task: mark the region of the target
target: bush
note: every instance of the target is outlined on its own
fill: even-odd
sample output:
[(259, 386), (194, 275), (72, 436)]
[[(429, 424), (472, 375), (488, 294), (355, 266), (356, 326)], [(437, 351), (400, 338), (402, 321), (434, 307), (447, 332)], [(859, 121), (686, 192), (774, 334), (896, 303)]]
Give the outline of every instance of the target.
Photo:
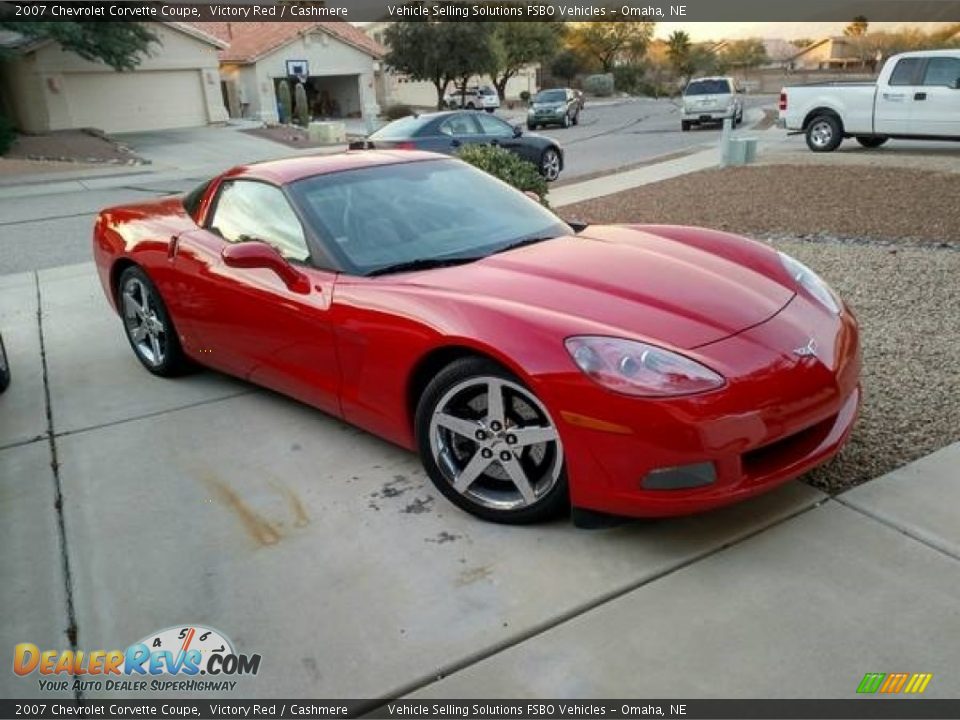
[(11, 147), (15, 139), (16, 134), (11, 120), (4, 115), (0, 113), (0, 155), (4, 155)]
[(467, 145), (459, 150), (457, 154), (461, 159), (524, 192), (531, 191), (537, 195), (542, 205), (549, 207), (546, 197), (548, 192), (548, 184), (535, 165), (502, 148), (482, 145)]
[(624, 92), (633, 95), (637, 94), (641, 92), (645, 83), (645, 70), (640, 64), (633, 64), (631, 65), (623, 65), (615, 67), (613, 71), (614, 84), (617, 92)]
[(614, 94), (614, 77), (611, 73), (586, 76), (583, 84), (585, 90), (592, 95), (603, 97), (608, 97)]
[(530, 92), (525, 90), (519, 93), (519, 98), (523, 103), (528, 103), (531, 97)]
[(388, 105), (383, 114), (387, 120), (393, 121), (413, 114), (413, 110), (410, 106), (403, 104)]

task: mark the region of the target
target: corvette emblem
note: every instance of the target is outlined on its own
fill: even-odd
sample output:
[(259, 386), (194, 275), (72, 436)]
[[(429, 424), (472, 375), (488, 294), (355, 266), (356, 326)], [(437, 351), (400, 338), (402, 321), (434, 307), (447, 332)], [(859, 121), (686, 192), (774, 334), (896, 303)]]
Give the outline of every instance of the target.
[(805, 346), (793, 349), (794, 354), (801, 357), (817, 357), (816, 351), (817, 349), (817, 344), (815, 339), (811, 338)]

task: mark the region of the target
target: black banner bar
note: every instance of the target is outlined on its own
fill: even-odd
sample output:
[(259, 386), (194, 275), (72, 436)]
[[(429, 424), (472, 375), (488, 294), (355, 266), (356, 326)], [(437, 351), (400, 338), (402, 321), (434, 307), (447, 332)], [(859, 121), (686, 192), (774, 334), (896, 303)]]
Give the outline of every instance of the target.
[(512, 718), (543, 720), (580, 720), (591, 718), (638, 720), (644, 718), (732, 719), (865, 719), (935, 720), (960, 717), (960, 700), (864, 698), (855, 699), (823, 700), (500, 700), (412, 700), (383, 703), (373, 700), (90, 700), (77, 702), (49, 700), (0, 700), (0, 717), (44, 720), (58, 718), (197, 718), (201, 719), (244, 718), (291, 720), (320, 720), (357, 717), (408, 720), (501, 720)]
[(556, 0), (466, 0), (456, 3), (455, 13), (449, 10), (450, 2), (427, 0), (423, 2), (391, 2), (387, 0), (323, 0), (318, 2), (305, 0), (230, 0), (226, 2), (148, 2), (42, 0), (34, 2), (0, 2), (0, 19), (37, 22), (98, 21), (299, 22), (309, 20), (365, 21), (447, 19), (470, 21), (496, 20), (501, 21), (614, 21), (703, 22), (735, 21), (846, 22), (857, 16), (866, 16), (870, 22), (960, 22), (960, 0), (771, 0), (600, 0), (596, 2)]

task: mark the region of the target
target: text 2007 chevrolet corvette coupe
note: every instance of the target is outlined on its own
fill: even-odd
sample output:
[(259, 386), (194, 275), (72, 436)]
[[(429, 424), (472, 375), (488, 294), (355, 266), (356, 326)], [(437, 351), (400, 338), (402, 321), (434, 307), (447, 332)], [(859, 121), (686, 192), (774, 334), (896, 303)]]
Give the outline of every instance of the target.
[(292, 396), (418, 453), (436, 488), (461, 508), (489, 520), (517, 523), (543, 519), (570, 507), (619, 515), (660, 516), (701, 511), (766, 491), (832, 457), (848, 437), (859, 407), (860, 354), (856, 321), (840, 299), (809, 268), (765, 245), (726, 233), (679, 226), (570, 226), (521, 193), (456, 159), (414, 151), (368, 151), (270, 162), (234, 168), (186, 195), (104, 210), (96, 222), (93, 246), (100, 277), (138, 359), (152, 373), (169, 377), (191, 360)]

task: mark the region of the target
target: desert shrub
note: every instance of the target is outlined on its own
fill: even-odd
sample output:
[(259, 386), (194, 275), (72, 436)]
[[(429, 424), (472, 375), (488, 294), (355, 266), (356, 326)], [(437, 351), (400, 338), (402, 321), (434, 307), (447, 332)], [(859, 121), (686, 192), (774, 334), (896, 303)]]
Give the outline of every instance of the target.
[(583, 84), (584, 88), (589, 94), (601, 97), (608, 97), (612, 95), (614, 91), (614, 75), (611, 73), (586, 76)]
[(386, 107), (383, 114), (386, 119), (393, 121), (413, 114), (413, 110), (409, 105), (401, 104), (394, 104)]
[(544, 206), (549, 207), (546, 197), (548, 192), (548, 184), (534, 164), (502, 148), (482, 145), (467, 145), (459, 150), (457, 154), (461, 159), (524, 192), (531, 191), (536, 194)]
[(0, 112), (0, 155), (4, 155), (9, 150), (13, 143), (16, 135), (12, 121)]
[(525, 90), (519, 93), (519, 98), (523, 103), (528, 103), (531, 97), (530, 92)]
[(638, 64), (616, 66), (613, 71), (615, 91), (628, 93), (632, 95), (640, 93), (645, 80), (645, 72), (643, 67)]
[(302, 83), (297, 83), (294, 94), (294, 113), (297, 123), (304, 127), (309, 125), (310, 118), (308, 102), (305, 88)]
[(290, 88), (288, 81), (284, 79), (279, 82), (278, 89), (278, 110), (279, 120), (282, 124), (286, 124), (290, 122), (292, 117), (292, 100)]

